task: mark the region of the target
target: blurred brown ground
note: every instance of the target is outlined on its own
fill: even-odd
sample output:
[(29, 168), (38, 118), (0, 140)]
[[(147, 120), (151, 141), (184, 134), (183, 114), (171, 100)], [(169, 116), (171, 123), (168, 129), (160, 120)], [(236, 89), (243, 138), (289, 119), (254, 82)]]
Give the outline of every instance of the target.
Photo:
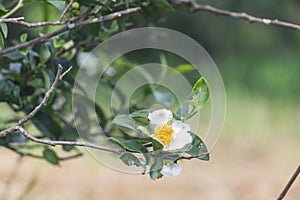
[[(212, 158), (211, 162), (183, 161), (183, 173), (177, 177), (165, 178), (155, 181), (150, 180), (148, 176), (136, 175), (121, 173), (105, 167), (94, 160), (87, 155), (85, 157), (62, 163), (60, 167), (51, 166), (43, 161), (27, 158), (22, 161), (20, 168), (15, 178), (11, 184), (10, 199), (17, 199), (25, 188), (32, 177), (37, 177), (37, 184), (27, 199), (38, 200), (60, 200), (71, 199), (75, 200), (92, 199), (116, 199), (129, 200), (138, 199), (149, 200), (156, 199), (173, 200), (182, 199), (186, 200), (199, 199), (222, 199), (226, 200), (237, 199), (275, 199), (279, 194), (282, 189), (299, 163), (299, 155), (295, 155), (295, 149), (289, 148), (292, 146), (296, 147), (298, 141), (294, 140), (280, 138), (268, 142), (268, 148), (263, 144), (256, 143), (252, 138), (243, 137), (234, 139), (229, 142), (221, 140), (212, 153)], [(1, 149), (0, 166), (0, 181), (1, 195), (5, 183), (8, 179), (13, 171), (17, 156), (8, 150)], [(300, 199), (300, 182), (298, 178), (289, 193), (286, 199)]]

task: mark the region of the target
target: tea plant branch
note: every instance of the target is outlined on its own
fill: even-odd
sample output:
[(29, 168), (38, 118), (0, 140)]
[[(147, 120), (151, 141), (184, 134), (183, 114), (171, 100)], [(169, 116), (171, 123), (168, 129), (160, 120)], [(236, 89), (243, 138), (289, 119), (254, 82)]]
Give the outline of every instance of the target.
[(284, 199), (284, 198), (294, 182), (299, 174), (300, 174), (300, 164), (292, 176), (283, 190), (279, 196), (277, 200), (280, 200)]
[(63, 11), (58, 20), (58, 22), (61, 22), (67, 11), (74, 2), (74, 0), (71, 0), (64, 10)]
[(242, 19), (247, 21), (251, 23), (259, 23), (267, 25), (272, 25), (286, 28), (296, 30), (300, 30), (300, 25), (287, 22), (278, 20), (279, 19), (271, 19), (258, 17), (248, 14), (244, 12), (234, 12), (227, 10), (220, 9), (209, 5), (205, 5), (199, 4), (189, 1), (177, 0), (173, 0), (173, 4), (178, 5), (185, 5), (186, 9), (190, 12), (199, 12), (203, 11), (213, 13), (219, 15), (225, 16), (238, 19)]
[(175, 163), (180, 160), (190, 160), (196, 158), (200, 157), (198, 156), (203, 156), (209, 154), (207, 153), (200, 153), (200, 154), (188, 156), (181, 156), (174, 160)]
[(0, 137), (4, 137), (9, 134), (15, 131), (16, 131), (20, 132), (23, 136), (32, 141), (38, 143), (52, 146), (61, 145), (82, 146), (109, 152), (114, 153), (119, 155), (123, 152), (122, 150), (112, 149), (107, 147), (101, 146), (95, 144), (83, 142), (69, 141), (58, 141), (46, 140), (38, 138), (32, 135), (25, 130), (22, 126), (22, 125), (36, 115), (41, 108), (46, 105), (47, 101), (52, 93), (53, 93), (57, 86), (59, 81), (63, 78), (70, 69), (68, 69), (65, 73), (61, 73), (63, 69), (61, 65), (59, 65), (55, 79), (49, 90), (45, 93), (44, 97), (40, 103), (40, 104), (35, 107), (30, 113), (20, 120), (19, 121), (16, 125), (10, 127), (0, 132)]
[(70, 2), (63, 11), (61, 15), (59, 17), (57, 21), (51, 22), (50, 21), (46, 22), (41, 22), (31, 23), (24, 21), (25, 19), (24, 17), (8, 18), (4, 18), (0, 19), (0, 23), (10, 23), (22, 25), (29, 28), (39, 27), (43, 26), (47, 26), (52, 25), (50, 26), (62, 25), (67, 23), (71, 21), (75, 21), (77, 18), (78, 17), (74, 18), (64, 21), (62, 21), (62, 20), (65, 15), (67, 11), (73, 3), (74, 1), (75, 0), (71, 0)]
[[(9, 145), (7, 145), (3, 146), (11, 150), (16, 153), (22, 157), (26, 156), (28, 157), (40, 159), (44, 159), (44, 157), (43, 156), (34, 154), (27, 152), (20, 151), (20, 150), (16, 148)], [(72, 159), (79, 157), (80, 157), (84, 154), (80, 153), (77, 153), (77, 154), (69, 156), (63, 157), (58, 157), (58, 160), (63, 161), (69, 160)]]
[(130, 8), (120, 11), (116, 12), (103, 16), (83, 21), (73, 23), (69, 23), (65, 26), (64, 27), (45, 35), (41, 37), (35, 38), (24, 43), (7, 48), (3, 50), (0, 50), (0, 55), (1, 55), (32, 46), (37, 44), (42, 43), (47, 41), (53, 37), (65, 32), (69, 31), (81, 26), (88, 25), (101, 22), (110, 21), (121, 17), (125, 15), (131, 14), (135, 12), (137, 12), (142, 8), (138, 7), (133, 7), (135, 8)]

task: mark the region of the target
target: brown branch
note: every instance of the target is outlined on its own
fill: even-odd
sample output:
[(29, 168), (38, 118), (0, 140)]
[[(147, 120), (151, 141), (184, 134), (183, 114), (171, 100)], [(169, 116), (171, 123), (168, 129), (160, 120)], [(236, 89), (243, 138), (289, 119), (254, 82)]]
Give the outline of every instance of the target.
[(52, 26), (63, 25), (70, 22), (76, 21), (77, 17), (75, 18), (70, 19), (65, 21), (62, 21), (62, 20), (65, 15), (67, 11), (70, 7), (74, 1), (75, 0), (71, 0), (70, 2), (63, 11), (61, 15), (60, 16), (57, 21), (51, 22), (40, 22), (32, 23), (24, 21), (25, 19), (24, 17), (10, 18), (8, 18), (0, 19), (0, 23), (10, 23), (22, 25), (29, 28), (32, 28), (44, 26)]
[(203, 11), (225, 16), (245, 20), (251, 23), (259, 23), (267, 25), (272, 25), (286, 28), (296, 30), (300, 30), (300, 25), (282, 21), (275, 19), (271, 19), (256, 17), (252, 15), (250, 15), (244, 12), (234, 12), (217, 8), (209, 5), (203, 5), (191, 2), (184, 1), (180, 0), (173, 0), (174, 5), (186, 5), (186, 7), (190, 12), (194, 12)]
[[(40, 159), (44, 159), (44, 157), (40, 155), (33, 154), (28, 152), (23, 152), (11, 146), (5, 145), (5, 147), (11, 150), (16, 153), (22, 157), (26, 156), (27, 157), (35, 158)], [(79, 157), (83, 155), (82, 153), (77, 153), (77, 154), (69, 156), (63, 157), (61, 157), (57, 158), (61, 161), (63, 161), (73, 159)]]
[[(136, 8), (131, 8), (110, 14), (89, 20), (84, 21), (75, 23), (70, 23), (66, 26), (62, 28), (50, 33), (38, 38), (33, 39), (21, 44), (1, 50), (0, 51), (0, 55), (6, 54), (14, 51), (22, 49), (41, 43), (48, 41), (51, 38), (55, 36), (65, 32), (76, 28), (82, 26), (101, 22), (110, 21), (138, 11), (142, 8), (138, 7), (134, 7)], [(57, 23), (55, 22), (44, 22), (46, 23)], [(44, 23), (43, 22), (39, 22), (42, 23)]]
[(300, 164), (292, 176), (283, 190), (279, 196), (277, 200), (281, 200), (284, 199), (284, 198), (292, 185), (296, 179), (297, 177), (300, 173)]
[(34, 142), (48, 145), (52, 146), (61, 145), (82, 146), (92, 148), (105, 151), (114, 153), (119, 154), (121, 154), (123, 151), (112, 149), (102, 146), (97, 145), (95, 144), (82, 142), (68, 141), (55, 141), (40, 139), (33, 136), (28, 133), (23, 127), (19, 126), (14, 126), (14, 130), (16, 130), (20, 132), (22, 134), (28, 139)]
[(31, 112), (19, 121), (16, 125), (10, 127), (0, 132), (0, 137), (5, 137), (6, 135), (11, 133), (15, 131), (19, 131), (22, 134), (28, 139), (34, 142), (53, 146), (59, 145), (63, 145), (82, 146), (92, 148), (109, 152), (115, 153), (119, 155), (123, 152), (123, 150), (119, 150), (107, 148), (108, 147), (100, 146), (95, 144), (83, 142), (69, 141), (54, 141), (41, 139), (33, 136), (26, 131), (22, 126), (22, 125), (36, 115), (39, 110), (44, 106), (46, 105), (47, 101), (52, 93), (53, 93), (57, 86), (59, 81), (61, 80), (70, 69), (69, 69), (64, 73), (62, 75), (62, 69), (63, 69), (61, 65), (60, 66), (59, 64), (57, 73), (54, 81), (50, 88), (45, 94), (43, 99), (40, 103), (40, 104), (35, 107), (32, 112)]

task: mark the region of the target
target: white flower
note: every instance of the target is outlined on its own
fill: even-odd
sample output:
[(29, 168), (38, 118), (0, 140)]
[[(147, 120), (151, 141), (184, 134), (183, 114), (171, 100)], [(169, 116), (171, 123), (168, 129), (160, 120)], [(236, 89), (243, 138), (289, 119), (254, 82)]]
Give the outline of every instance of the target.
[(151, 125), (155, 126), (155, 130), (153, 135), (151, 136), (163, 144), (165, 150), (176, 150), (181, 149), (192, 142), (192, 137), (189, 132), (190, 130), (190, 125), (174, 119), (171, 111), (166, 109), (161, 109), (155, 111), (151, 113), (149, 113), (148, 118), (150, 122)]
[(149, 113), (148, 118), (150, 120), (151, 124), (155, 125), (156, 126), (160, 126), (172, 120), (173, 118), (172, 112), (170, 110), (164, 109), (159, 109), (161, 110), (157, 110), (151, 113)]
[(160, 173), (165, 176), (176, 176), (180, 175), (182, 169), (181, 166), (175, 163), (170, 164), (172, 163), (168, 164), (170, 165), (164, 165)]

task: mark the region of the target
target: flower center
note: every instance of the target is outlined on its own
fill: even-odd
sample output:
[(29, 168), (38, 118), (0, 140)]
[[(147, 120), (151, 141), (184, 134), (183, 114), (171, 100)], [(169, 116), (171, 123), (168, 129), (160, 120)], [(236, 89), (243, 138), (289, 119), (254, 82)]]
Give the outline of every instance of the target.
[(159, 139), (162, 143), (166, 145), (172, 142), (173, 139), (173, 135), (174, 131), (172, 127), (166, 124), (162, 125), (155, 128), (155, 132), (154, 136)]

